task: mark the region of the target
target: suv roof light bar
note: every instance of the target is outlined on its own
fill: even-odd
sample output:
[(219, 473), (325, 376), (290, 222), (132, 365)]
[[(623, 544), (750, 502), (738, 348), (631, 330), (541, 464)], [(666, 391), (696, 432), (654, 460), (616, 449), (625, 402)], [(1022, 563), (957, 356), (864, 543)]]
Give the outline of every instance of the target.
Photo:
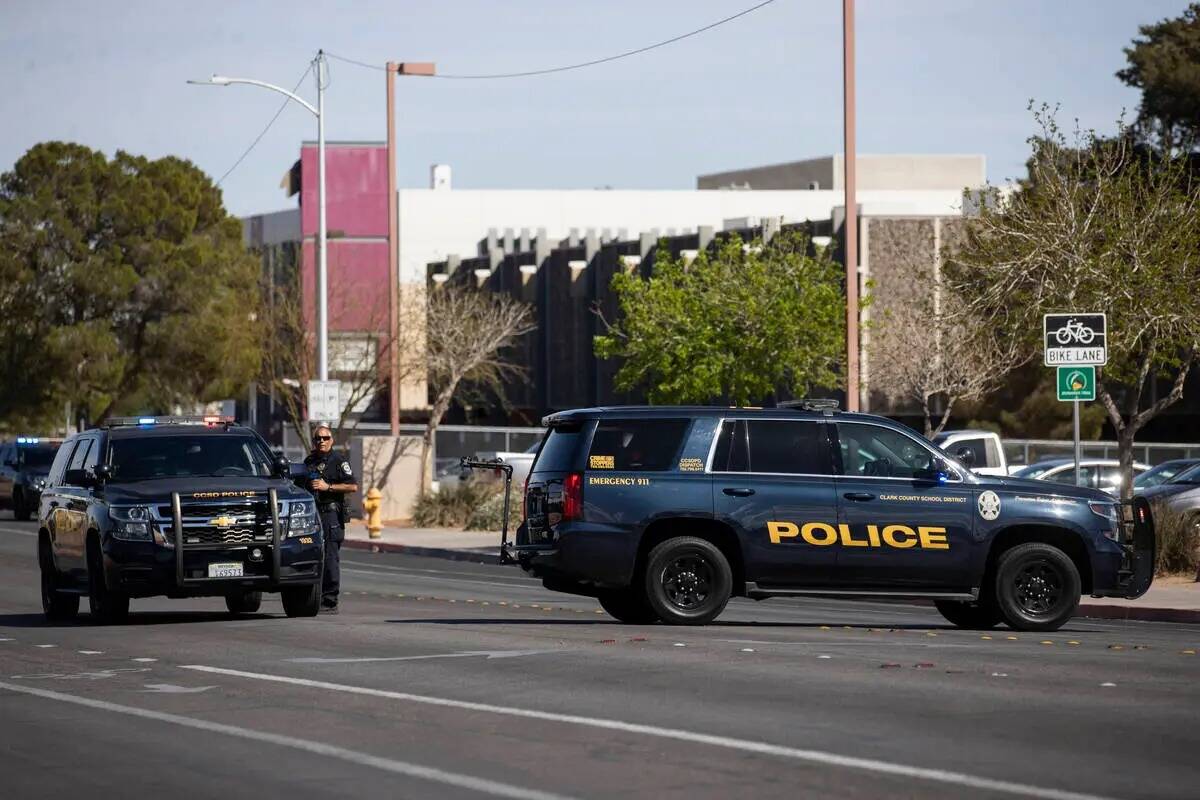
[(206, 415), (188, 416), (171, 415), (167, 416), (111, 417), (105, 421), (104, 427), (126, 427), (168, 425), (214, 425), (223, 424), (227, 426), (236, 423), (236, 417), (225, 415)]
[(839, 404), (836, 399), (826, 398), (807, 398), (780, 402), (777, 405), (784, 408), (796, 408), (807, 411), (822, 412), (826, 415), (832, 415), (833, 412), (840, 410)]

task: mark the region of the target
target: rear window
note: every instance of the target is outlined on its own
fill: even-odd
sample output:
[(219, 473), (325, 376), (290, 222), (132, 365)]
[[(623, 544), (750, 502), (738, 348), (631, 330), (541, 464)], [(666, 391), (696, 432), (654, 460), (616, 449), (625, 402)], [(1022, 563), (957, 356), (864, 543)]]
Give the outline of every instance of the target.
[(573, 469), (575, 462), (575, 455), (579, 446), (582, 429), (582, 424), (556, 426), (549, 429), (533, 467), (534, 471), (564, 472)]
[(649, 419), (645, 420), (605, 420), (599, 424), (593, 438), (588, 460), (588, 469), (626, 471), (660, 471), (670, 469), (674, 464), (689, 423), (687, 419)]

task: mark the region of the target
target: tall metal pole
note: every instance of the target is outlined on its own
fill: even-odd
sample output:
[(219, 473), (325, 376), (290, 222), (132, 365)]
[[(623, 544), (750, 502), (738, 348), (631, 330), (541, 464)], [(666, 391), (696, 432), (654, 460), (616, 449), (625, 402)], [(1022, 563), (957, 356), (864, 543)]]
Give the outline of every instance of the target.
[(400, 65), (389, 61), (386, 65), (387, 117), (387, 164), (389, 303), (390, 318), (389, 335), (389, 405), (390, 431), (392, 436), (399, 436), (399, 408), (400, 398), (399, 375), (399, 287), (398, 264), (398, 207), (396, 166), (395, 99), (394, 101), (395, 78)]
[(317, 317), (318, 331), (318, 374), (321, 381), (328, 381), (328, 303), (327, 278), (326, 187), (324, 90), (325, 88), (325, 58), (322, 50), (318, 52), (316, 73), (318, 93), (317, 111), (318, 129), (318, 217), (317, 288), (318, 300)]
[(1073, 400), (1073, 421), (1074, 453), (1075, 481), (1077, 486), (1082, 484), (1080, 472), (1081, 449), (1080, 432), (1080, 400)]
[(855, 91), (855, 41), (854, 0), (843, 0), (844, 138), (845, 242), (846, 296), (847, 411), (859, 411), (859, 376), (858, 253), (856, 188)]

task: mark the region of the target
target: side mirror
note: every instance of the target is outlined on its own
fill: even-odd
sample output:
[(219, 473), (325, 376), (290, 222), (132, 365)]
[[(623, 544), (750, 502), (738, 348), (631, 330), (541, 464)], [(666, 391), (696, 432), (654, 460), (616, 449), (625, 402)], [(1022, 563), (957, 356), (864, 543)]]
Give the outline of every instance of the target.
[(945, 461), (940, 458), (933, 458), (930, 466), (925, 469), (917, 470), (914, 474), (914, 479), (939, 483), (948, 480), (948, 467)]
[(111, 466), (107, 464), (99, 464), (94, 467), (92, 471), (95, 478), (98, 483), (108, 482), (113, 476), (113, 471)]
[(965, 466), (969, 468), (973, 467), (975, 460), (974, 452), (970, 447), (962, 446), (954, 454), (957, 459)]
[(285, 456), (279, 456), (273, 463), (274, 471), (277, 477), (281, 477), (283, 478), (290, 477), (290, 462)]
[(99, 484), (96, 478), (90, 471), (82, 469), (69, 469), (64, 472), (63, 483), (69, 486), (91, 488)]

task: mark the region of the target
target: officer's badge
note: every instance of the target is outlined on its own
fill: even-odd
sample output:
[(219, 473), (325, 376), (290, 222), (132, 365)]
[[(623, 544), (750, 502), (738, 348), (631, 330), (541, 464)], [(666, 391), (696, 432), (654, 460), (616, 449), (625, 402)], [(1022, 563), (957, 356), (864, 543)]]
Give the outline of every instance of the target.
[(323, 461), (316, 466), (318, 472), (323, 474), (324, 470), (325, 472), (326, 463)]

